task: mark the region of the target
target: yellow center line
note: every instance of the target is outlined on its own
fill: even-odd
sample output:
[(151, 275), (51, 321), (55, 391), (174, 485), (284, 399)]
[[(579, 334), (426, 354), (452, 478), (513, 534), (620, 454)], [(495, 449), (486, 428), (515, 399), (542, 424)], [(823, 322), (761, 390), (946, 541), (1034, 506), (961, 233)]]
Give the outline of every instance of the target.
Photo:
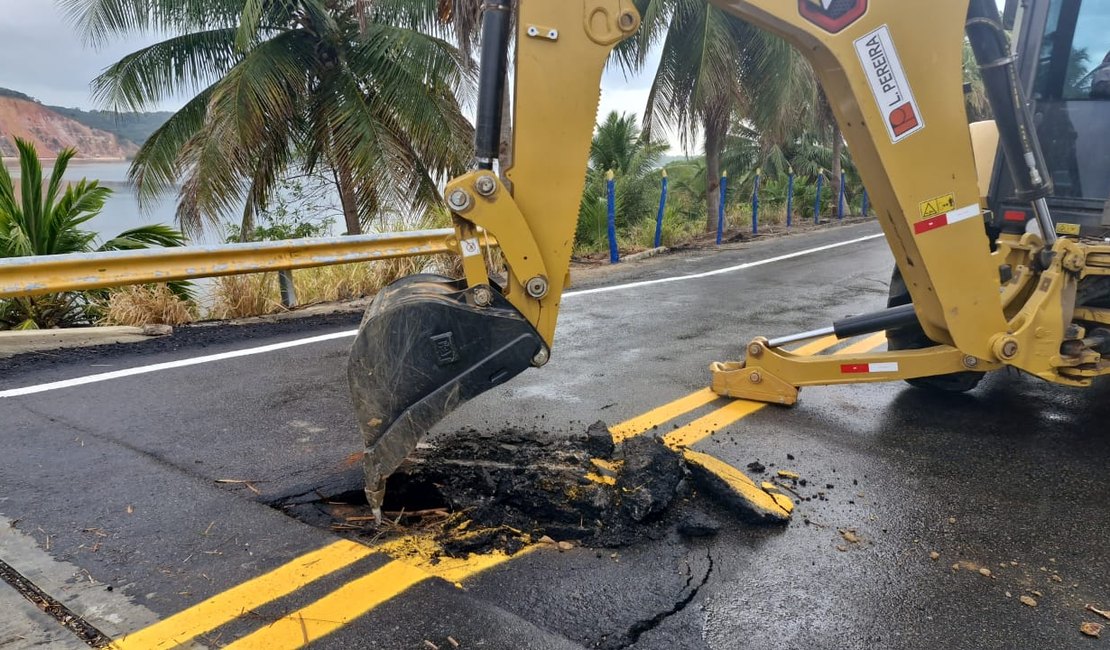
[(611, 428), (611, 432), (615, 443), (620, 443), (628, 439), (645, 433), (654, 427), (715, 401), (721, 397), (710, 389), (706, 388), (654, 409), (642, 415), (633, 418)]
[(834, 335), (829, 335), (813, 341), (796, 349), (791, 351), (791, 353), (800, 356), (811, 356), (824, 351), (836, 345), (840, 340)]
[(838, 356), (869, 353), (886, 344), (887, 340), (884, 331), (870, 336), (837, 352)]
[(374, 571), (346, 584), (307, 606), (297, 610), (250, 634), (224, 647), (239, 650), (249, 649), (274, 650), (302, 647), (338, 630), (356, 619), (415, 585), (431, 577), (429, 573), (403, 562), (393, 561)]
[(370, 555), (372, 551), (369, 547), (346, 540), (341, 540), (300, 557), (267, 573), (214, 596), (192, 607), (141, 630), (123, 637), (109, 646), (114, 650), (172, 648), (213, 630), (267, 603), (287, 595), (321, 578)]
[(340, 587), (317, 600), (232, 643), (225, 647), (237, 650), (282, 650), (300, 648), (334, 632), (425, 580), (435, 577), (441, 578), (458, 586), (461, 581), (487, 569), (528, 553), (533, 547), (526, 548), (512, 556), (499, 552), (486, 555), (471, 555), (466, 559), (438, 557), (436, 561), (421, 556), (417, 550), (431, 542), (426, 539), (405, 538), (373, 548), (375, 552), (404, 552), (417, 554), (402, 560), (395, 560), (372, 572)]
[(765, 408), (768, 404), (746, 400), (734, 400), (726, 406), (719, 409), (663, 436), (663, 442), (676, 451), (691, 446), (723, 428), (728, 426)]
[[(610, 429), (615, 443), (620, 443), (628, 439), (645, 433), (656, 427), (680, 416), (709, 404), (722, 398), (707, 387), (619, 424)], [(809, 356), (826, 350), (836, 345), (839, 340), (833, 335), (828, 335), (795, 349), (793, 353), (800, 356)]]
[(723, 481), (731, 492), (740, 496), (762, 516), (784, 521), (789, 518), (795, 506), (789, 497), (768, 489), (774, 486), (758, 485), (743, 473), (727, 463), (707, 454), (687, 449), (682, 452), (685, 460), (692, 466), (703, 469)]

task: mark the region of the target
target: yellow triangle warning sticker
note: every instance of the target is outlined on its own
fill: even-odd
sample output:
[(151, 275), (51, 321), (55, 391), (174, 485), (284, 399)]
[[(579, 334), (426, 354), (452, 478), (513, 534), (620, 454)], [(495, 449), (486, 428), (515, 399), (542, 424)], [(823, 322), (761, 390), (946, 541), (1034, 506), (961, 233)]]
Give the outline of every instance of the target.
[(926, 219), (945, 214), (956, 209), (956, 203), (954, 194), (948, 194), (920, 203), (919, 206), (921, 219)]

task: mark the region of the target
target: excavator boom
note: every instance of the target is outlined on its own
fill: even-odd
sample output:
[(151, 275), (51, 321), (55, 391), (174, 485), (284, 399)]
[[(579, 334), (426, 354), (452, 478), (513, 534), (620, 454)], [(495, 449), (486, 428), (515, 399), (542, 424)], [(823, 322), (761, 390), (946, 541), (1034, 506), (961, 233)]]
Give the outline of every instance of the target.
[[(751, 342), (746, 362), (713, 365), (713, 388), (723, 395), (792, 404), (800, 386), (909, 378), (1011, 365), (1053, 381), (1082, 385), (1108, 369), (1088, 346), (1072, 346), (1077, 354), (1060, 356), (1064, 342), (1084, 340), (1072, 326), (1076, 284), (1086, 265), (1090, 250), (1073, 240), (1055, 241), (1043, 199), (1051, 191), (993, 0), (710, 0), (718, 8), (783, 37), (807, 57), (817, 73), (866, 185), (914, 307), (855, 321), (851, 331), (878, 331), (894, 322), (916, 321), (936, 348), (862, 356), (848, 364), (792, 357), (764, 338)], [(431, 276), (408, 277), (380, 293), (366, 315), (350, 359), (350, 381), (366, 445), (367, 493), (372, 506), (381, 506), (386, 478), (439, 419), (463, 402), (550, 358), (561, 298), (565, 288), (603, 70), (614, 47), (637, 31), (641, 20), (631, 0), (518, 0), (511, 162), (499, 147), (510, 24), (510, 0), (487, 0), (484, 20), (475, 170), (448, 183), (445, 195), (454, 217), (464, 277), (458, 280)], [(999, 136), (1018, 189), (1041, 220), (1041, 235), (1009, 238), (992, 254), (963, 94), (963, 43), (970, 36), (983, 67)], [(504, 275), (489, 270), (479, 241), (487, 233), (497, 238), (504, 258)], [(1020, 269), (1008, 293), (1002, 285), (999, 268)], [(875, 366), (882, 375), (858, 371)]]

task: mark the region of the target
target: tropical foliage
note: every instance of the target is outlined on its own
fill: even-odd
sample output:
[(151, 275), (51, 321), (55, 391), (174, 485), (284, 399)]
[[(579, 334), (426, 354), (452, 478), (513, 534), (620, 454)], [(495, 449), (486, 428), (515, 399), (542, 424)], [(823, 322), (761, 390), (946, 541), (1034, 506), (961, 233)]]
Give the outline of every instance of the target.
[(580, 217), (577, 232), (577, 243), (580, 249), (590, 250), (600, 248), (607, 240), (608, 207), (607, 202), (607, 173), (613, 171), (615, 178), (615, 197), (617, 228), (623, 232), (634, 225), (657, 206), (659, 194), (659, 162), (669, 146), (664, 143), (653, 141), (641, 132), (637, 115), (612, 112), (598, 127), (591, 145), (589, 172), (580, 210)]
[(706, 161), (705, 230), (716, 228), (722, 160), (732, 126), (739, 124), (759, 132), (765, 146), (792, 140), (799, 127), (814, 122), (817, 92), (813, 72), (801, 56), (782, 40), (701, 0), (636, 0), (644, 22), (639, 36), (627, 43), (619, 58), (624, 66), (637, 70), (647, 62), (649, 52), (656, 47), (661, 49), (660, 62), (654, 76), (645, 116), (645, 129), (650, 133), (669, 127), (676, 128), (687, 150), (700, 138)]
[(272, 200), (280, 180), (291, 172), (310, 173), (326, 169), (341, 200), (347, 233), (358, 233), (389, 205), (420, 209), (439, 201), (438, 181), (463, 169), (470, 157), (471, 127), (462, 114), (459, 97), (467, 97), (472, 83), (470, 67), (455, 47), (439, 36), (438, 7), (433, 0), (96, 0), (62, 0), (73, 20), (93, 45), (150, 33), (169, 37), (126, 56), (94, 80), (94, 93), (109, 109), (144, 110), (185, 92), (193, 97), (144, 143), (129, 172), (143, 202), (177, 190), (179, 225), (190, 235), (236, 214), (245, 233), (253, 233), (255, 216)]
[[(149, 225), (125, 231), (103, 243), (98, 242), (96, 234), (83, 227), (100, 212), (112, 190), (85, 179), (69, 185), (62, 179), (75, 152), (72, 148), (60, 152), (50, 175), (45, 177), (37, 152), (32, 144), (17, 138), (16, 145), (19, 152), (19, 191), (5, 165), (0, 165), (0, 257), (15, 257), (142, 249), (152, 246), (178, 246), (184, 243), (183, 233), (163, 225)], [(0, 328), (32, 329), (57, 327), (90, 322), (95, 316), (98, 295), (87, 293), (65, 293), (0, 301)], [(185, 294), (188, 290), (182, 285), (177, 285), (179, 293)]]

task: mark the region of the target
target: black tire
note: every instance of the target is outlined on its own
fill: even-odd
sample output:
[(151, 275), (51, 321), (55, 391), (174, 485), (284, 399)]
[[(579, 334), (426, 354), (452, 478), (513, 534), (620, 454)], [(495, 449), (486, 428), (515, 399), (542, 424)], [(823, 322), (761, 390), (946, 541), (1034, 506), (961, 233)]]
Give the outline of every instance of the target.
[[(918, 388), (947, 392), (967, 392), (977, 387), (986, 373), (968, 371), (937, 376), (905, 380), (909, 384)], [(887, 330), (888, 350), (909, 350), (931, 347), (937, 344), (927, 337), (922, 327), (918, 324)], [(910, 304), (912, 299), (899, 269), (895, 267), (890, 284), (888, 299), (888, 308)]]

